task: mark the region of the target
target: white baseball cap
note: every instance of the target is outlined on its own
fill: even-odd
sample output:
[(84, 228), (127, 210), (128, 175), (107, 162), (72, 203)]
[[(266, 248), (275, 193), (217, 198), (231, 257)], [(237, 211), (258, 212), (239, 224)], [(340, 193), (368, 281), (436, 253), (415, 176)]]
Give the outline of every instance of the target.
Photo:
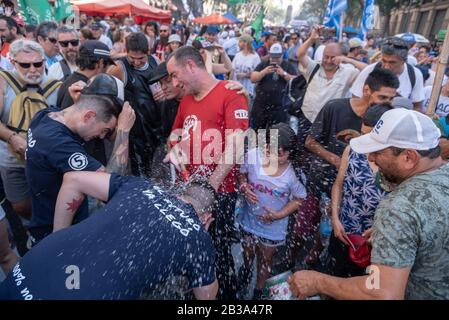
[(431, 118), (421, 113), (415, 111), (402, 108), (398, 108), (385, 112), (375, 126), (371, 132), (360, 137), (351, 139), (350, 145), (353, 150), (358, 153), (365, 154), (379, 151), (391, 147), (395, 147), (404, 149), (427, 150), (437, 147), (439, 143), (439, 139), (442, 134)]
[(273, 57), (278, 57), (282, 56), (283, 52), (283, 51), (282, 47), (280, 43), (274, 43), (270, 48), (269, 54)]

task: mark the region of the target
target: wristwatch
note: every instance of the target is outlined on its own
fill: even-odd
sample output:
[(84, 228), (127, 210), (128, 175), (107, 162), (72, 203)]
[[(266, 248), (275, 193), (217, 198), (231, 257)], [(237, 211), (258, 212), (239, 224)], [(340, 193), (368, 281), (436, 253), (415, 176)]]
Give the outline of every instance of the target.
[(288, 75), (289, 74), (285, 71), (284, 70), (283, 75), (284, 77)]

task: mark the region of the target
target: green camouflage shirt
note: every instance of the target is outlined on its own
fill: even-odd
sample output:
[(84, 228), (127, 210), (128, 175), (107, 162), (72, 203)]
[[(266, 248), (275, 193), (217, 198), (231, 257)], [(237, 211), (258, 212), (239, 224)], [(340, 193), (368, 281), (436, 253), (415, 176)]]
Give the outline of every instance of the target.
[(414, 176), (402, 183), (381, 202), (376, 211), (374, 220), (371, 263), (398, 268), (411, 267), (405, 295), (405, 299), (449, 299), (449, 163), (436, 170)]

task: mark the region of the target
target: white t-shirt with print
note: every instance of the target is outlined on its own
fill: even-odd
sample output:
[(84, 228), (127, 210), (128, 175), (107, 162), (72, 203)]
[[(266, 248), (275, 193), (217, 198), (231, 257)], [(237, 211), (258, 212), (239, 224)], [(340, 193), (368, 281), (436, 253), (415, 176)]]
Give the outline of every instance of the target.
[(249, 78), (240, 79), (238, 80), (236, 76), (237, 73), (245, 73), (254, 71), (254, 70), (261, 61), (259, 54), (255, 53), (249, 55), (245, 55), (244, 56), (242, 52), (238, 52), (234, 58), (232, 64), (234, 71), (234, 80), (240, 81), (245, 88), (251, 96), (254, 96), (254, 92), (255, 84), (251, 82)]
[[(438, 116), (442, 117), (448, 115), (449, 113), (449, 97), (442, 96), (440, 95), (435, 112)], [(432, 91), (432, 86), (428, 86), (424, 88), (425, 98), (423, 105), (422, 110), (425, 114), (428, 104), (429, 104)]]
[(286, 238), (288, 222), (288, 216), (282, 219), (276, 220), (269, 224), (264, 223), (258, 219), (258, 217), (267, 214), (264, 207), (279, 211), (290, 201), (291, 197), (300, 198), (304, 199), (307, 195), (306, 189), (296, 176), (293, 167), (289, 165), (282, 175), (274, 177), (266, 174), (262, 167), (261, 151), (257, 148), (249, 151), (246, 157), (245, 164), (241, 166), (240, 173), (248, 173), (248, 181), (258, 198), (258, 202), (254, 205), (245, 201), (245, 206), (240, 217), (240, 225), (246, 231), (263, 238), (275, 241), (282, 241)]

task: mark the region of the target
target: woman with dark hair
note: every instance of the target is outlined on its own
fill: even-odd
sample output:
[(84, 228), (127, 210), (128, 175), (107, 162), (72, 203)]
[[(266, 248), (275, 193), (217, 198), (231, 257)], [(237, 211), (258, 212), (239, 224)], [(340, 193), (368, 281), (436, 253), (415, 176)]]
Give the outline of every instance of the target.
[(143, 32), (147, 37), (149, 45), (149, 50), (152, 55), (153, 52), (154, 54), (156, 41), (159, 37), (159, 27), (156, 21), (148, 21), (145, 25)]

